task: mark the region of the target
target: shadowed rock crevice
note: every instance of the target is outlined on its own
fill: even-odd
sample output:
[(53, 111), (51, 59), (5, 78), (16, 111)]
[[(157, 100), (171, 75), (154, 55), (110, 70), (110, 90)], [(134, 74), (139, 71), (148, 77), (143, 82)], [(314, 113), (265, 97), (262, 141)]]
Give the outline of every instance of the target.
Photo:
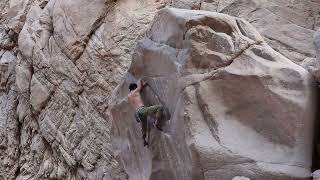
[(210, 114), (208, 107), (208, 106), (202, 98), (199, 93), (199, 84), (197, 84), (196, 86), (195, 84), (196, 91), (196, 95), (200, 108), (203, 118), (205, 121), (207, 123), (212, 135), (218, 143), (222, 143), (221, 142), (218, 135), (219, 134), (218, 130), (218, 126), (217, 122), (216, 122), (213, 114)]

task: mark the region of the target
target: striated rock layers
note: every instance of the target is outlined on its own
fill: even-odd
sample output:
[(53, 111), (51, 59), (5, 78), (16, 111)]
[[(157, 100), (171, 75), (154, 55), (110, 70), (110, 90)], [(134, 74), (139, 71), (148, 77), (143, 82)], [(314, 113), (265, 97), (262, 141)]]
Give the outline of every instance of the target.
[[(138, 180), (150, 179), (154, 180), (167, 179), (174, 180), (203, 179), (229, 180), (238, 176), (261, 180), (274, 179), (306, 179), (310, 178), (314, 115), (315, 81), (310, 73), (271, 48), (247, 21), (222, 14), (204, 11), (181, 10), (172, 8), (161, 10), (157, 15), (145, 38), (138, 43), (133, 55), (133, 61), (123, 82), (118, 87), (114, 96), (111, 111), (113, 122), (113, 141), (126, 172), (131, 179)], [(128, 104), (126, 98), (129, 84), (139, 78), (144, 78), (150, 85), (143, 90), (143, 97), (147, 105), (163, 103), (171, 113), (171, 120), (164, 122), (164, 133), (153, 129), (150, 136), (151, 144), (149, 149), (142, 146), (142, 142), (139, 125), (134, 119), (134, 110)]]
[(60, 0), (28, 0), (22, 1), (13, 0), (1, 2), (0, 6), (6, 9), (1, 11), (0, 40), (0, 163), (0, 179), (15, 179), (19, 180), (32, 179), (128, 179), (127, 175), (123, 170), (113, 151), (110, 137), (112, 124), (108, 112), (108, 102), (114, 88), (118, 85), (130, 62), (132, 49), (137, 38), (145, 32), (160, 3), (152, 2), (148, 3), (134, 0), (130, 0), (119, 2), (100, 0), (74, 0), (70, 1)]

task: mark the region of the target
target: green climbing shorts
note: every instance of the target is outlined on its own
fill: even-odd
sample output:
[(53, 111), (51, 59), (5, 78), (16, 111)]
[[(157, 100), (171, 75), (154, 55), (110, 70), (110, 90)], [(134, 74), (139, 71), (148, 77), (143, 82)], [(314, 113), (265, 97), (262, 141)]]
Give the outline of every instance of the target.
[(141, 122), (142, 132), (142, 133), (144, 137), (147, 131), (147, 120), (148, 116), (152, 115), (156, 115), (157, 112), (161, 113), (162, 109), (163, 111), (163, 106), (161, 105), (153, 105), (155, 106), (150, 106), (148, 107), (142, 106), (137, 109), (136, 113), (136, 117), (138, 122)]

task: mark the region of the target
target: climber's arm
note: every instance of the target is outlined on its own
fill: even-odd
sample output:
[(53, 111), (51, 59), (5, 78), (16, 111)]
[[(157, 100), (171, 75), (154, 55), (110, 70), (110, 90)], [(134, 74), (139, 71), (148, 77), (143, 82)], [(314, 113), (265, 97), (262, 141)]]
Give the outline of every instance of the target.
[(135, 91), (139, 92), (148, 84), (141, 79), (139, 79), (137, 83), (137, 87), (138, 86), (136, 90)]

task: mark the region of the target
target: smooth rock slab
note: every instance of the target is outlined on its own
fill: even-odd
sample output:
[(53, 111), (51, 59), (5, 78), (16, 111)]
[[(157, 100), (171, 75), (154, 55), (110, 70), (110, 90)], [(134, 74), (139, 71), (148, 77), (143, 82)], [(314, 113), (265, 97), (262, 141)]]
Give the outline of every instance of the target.
[[(113, 105), (111, 112), (113, 119), (113, 141), (118, 150), (126, 171), (131, 179), (178, 179), (207, 179), (228, 180), (238, 176), (242, 176), (252, 179), (308, 179), (311, 173), (312, 137), (314, 118), (314, 93), (315, 81), (311, 74), (274, 50), (265, 43), (257, 31), (245, 20), (222, 14), (203, 11), (172, 9), (162, 9), (155, 18), (146, 38), (138, 43), (133, 56), (133, 61), (123, 82), (117, 89), (113, 99)], [(171, 120), (165, 123), (164, 129), (166, 133), (161, 133), (153, 129), (151, 133), (151, 145), (149, 149), (143, 147), (139, 126), (134, 119), (134, 110), (129, 105), (126, 99), (128, 92), (128, 84), (143, 76), (153, 90), (147, 87), (142, 94), (146, 105), (150, 105), (164, 103), (171, 113)]]

